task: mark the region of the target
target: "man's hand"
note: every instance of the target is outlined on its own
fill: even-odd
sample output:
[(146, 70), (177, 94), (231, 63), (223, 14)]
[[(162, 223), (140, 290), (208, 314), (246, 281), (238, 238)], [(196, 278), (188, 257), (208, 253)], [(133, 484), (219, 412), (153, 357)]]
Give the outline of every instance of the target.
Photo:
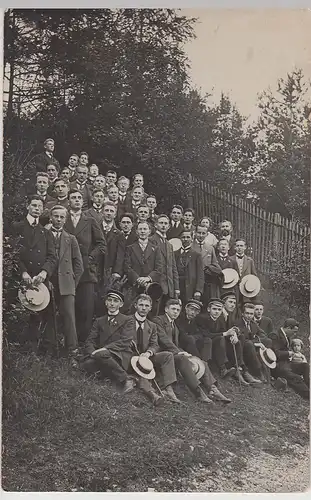
[(236, 344), (239, 340), (237, 335), (236, 333), (230, 337), (230, 341), (232, 344)]
[(150, 358), (152, 354), (151, 353), (150, 351), (147, 351), (143, 353), (139, 356), (141, 356), (145, 357)]
[(181, 351), (176, 355), (182, 355), (186, 357), (190, 357), (193, 355), (185, 351)]
[(230, 337), (234, 335), (236, 335), (236, 331), (233, 327), (231, 328), (227, 331), (223, 332), (223, 336), (225, 337), (229, 336)]
[(255, 341), (254, 346), (262, 349), (265, 349), (264, 343), (263, 345), (261, 342), (256, 342)]
[(45, 281), (47, 276), (47, 272), (44, 270), (42, 270), (38, 275), (33, 278), (33, 284), (35, 285), (39, 285)]
[(28, 285), (30, 285), (32, 283), (32, 279), (31, 277), (27, 272), (23, 272), (22, 275), (22, 280)]

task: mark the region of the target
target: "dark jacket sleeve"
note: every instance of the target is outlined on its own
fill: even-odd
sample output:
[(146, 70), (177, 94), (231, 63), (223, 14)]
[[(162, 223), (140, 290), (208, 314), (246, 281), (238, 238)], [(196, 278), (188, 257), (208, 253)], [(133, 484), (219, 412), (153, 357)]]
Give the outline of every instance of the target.
[(135, 327), (135, 321), (133, 317), (129, 317), (123, 324), (121, 329), (119, 338), (104, 346), (108, 349), (120, 352), (128, 350), (133, 339), (133, 330)]
[(124, 273), (124, 269), (125, 249), (125, 245), (123, 245), (121, 241), (121, 237), (119, 234), (117, 241), (116, 257), (115, 260), (112, 270), (113, 273), (117, 273), (122, 277)]
[(157, 325), (152, 325), (152, 332), (149, 340), (149, 344), (147, 350), (151, 351), (154, 354), (159, 351), (159, 347), (157, 329)]
[(179, 277), (176, 264), (175, 255), (173, 250), (172, 253), (172, 273), (173, 277), (174, 291), (179, 290)]
[(275, 352), (278, 361), (289, 361), (289, 355), (287, 347), (285, 346), (281, 340), (279, 335), (277, 331), (276, 333), (272, 333), (270, 337), (272, 341), (272, 348)]
[(126, 275), (128, 278), (130, 285), (134, 285), (138, 278), (140, 277), (137, 272), (133, 269), (132, 264), (132, 249), (130, 246), (126, 248), (125, 256), (124, 271)]
[(107, 250), (107, 247), (105, 238), (103, 232), (102, 232), (98, 223), (95, 219), (90, 217), (89, 220), (91, 221), (92, 225), (92, 240), (93, 248), (89, 256), (90, 260), (94, 263), (98, 263), (100, 256), (105, 254)]
[(85, 353), (90, 355), (94, 350), (98, 348), (99, 334), (99, 326), (98, 319), (96, 319), (93, 324), (90, 333), (85, 342), (85, 344), (84, 349)]
[(45, 270), (49, 278), (53, 273), (56, 268), (57, 264), (57, 258), (56, 253), (55, 246), (51, 232), (46, 229), (44, 229), (46, 235), (47, 253), (46, 259), (44, 265), (42, 266), (42, 270)]
[(155, 282), (159, 283), (163, 270), (163, 261), (161, 253), (158, 247), (155, 247), (154, 251), (155, 253), (155, 268), (154, 270), (150, 272), (149, 276), (150, 276), (153, 282)]
[(72, 255), (72, 260), (73, 270), (75, 278), (75, 284), (76, 288), (82, 275), (84, 270), (83, 261), (80, 249), (77, 240), (75, 236), (71, 235)]
[(174, 354), (176, 354), (181, 351), (168, 337), (165, 332), (162, 325), (161, 324), (161, 320), (158, 318), (154, 318), (153, 320), (155, 324), (156, 323), (157, 327), (157, 331), (158, 341), (159, 347), (163, 350), (168, 351)]
[(203, 260), (201, 254), (198, 254), (196, 262), (197, 270), (197, 280), (195, 292), (200, 292), (202, 295), (204, 288), (204, 271)]

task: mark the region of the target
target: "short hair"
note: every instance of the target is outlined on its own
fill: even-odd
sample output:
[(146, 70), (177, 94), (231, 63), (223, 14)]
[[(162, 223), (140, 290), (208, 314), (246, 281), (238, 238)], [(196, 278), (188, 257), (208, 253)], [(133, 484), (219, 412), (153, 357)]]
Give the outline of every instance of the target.
[(134, 302), (135, 306), (137, 304), (139, 300), (143, 299), (144, 300), (148, 300), (152, 306), (152, 299), (149, 295), (142, 293), (143, 294), (139, 294), (136, 298)]
[(46, 145), (48, 141), (53, 141), (51, 142), (55, 143), (54, 139), (50, 138), (47, 138), (46, 140), (45, 138), (44, 145)]
[(112, 189), (117, 189), (119, 188), (115, 185), (112, 185), (108, 187), (107, 192), (108, 192)]
[(57, 166), (58, 165), (53, 164), (55, 163), (52, 163), (48, 164), (46, 168), (48, 169), (48, 168), (52, 166), (55, 167), (55, 168), (58, 173), (59, 170)]
[(264, 304), (263, 301), (255, 299), (257, 300), (255, 302), (254, 300), (254, 305), (257, 306), (263, 306), (264, 308)]
[(193, 230), (189, 229), (183, 229), (180, 236), (181, 236), (185, 233), (190, 233), (193, 238)]
[(144, 188), (141, 186), (134, 186), (132, 190), (132, 192), (135, 190), (139, 189), (142, 190), (143, 194), (144, 192)]
[(146, 199), (151, 198), (153, 198), (157, 201), (156, 195), (152, 194), (148, 194), (146, 197)]
[(71, 188), (68, 194), (68, 198), (70, 198), (71, 194), (78, 193), (81, 195), (82, 198), (82, 194), (80, 190), (76, 188), (72, 188), (72, 190)]
[(207, 230), (208, 229), (204, 226), (200, 224), (198, 224), (195, 231), (196, 231), (200, 228), (205, 230), (206, 232)]
[(151, 227), (148, 221), (138, 221), (136, 225), (136, 229), (137, 229), (139, 225), (143, 224), (147, 224), (149, 228), (150, 232), (151, 231)]
[(68, 212), (67, 208), (61, 205), (55, 205), (50, 209), (50, 213), (51, 215), (53, 211), (56, 210), (62, 209), (63, 210), (67, 213)]
[(75, 153), (74, 153), (70, 155), (69, 158), (73, 157), (77, 157), (75, 158), (79, 159), (79, 155)]
[(220, 222), (220, 226), (225, 222), (229, 222), (231, 226), (232, 229), (232, 222), (227, 219), (224, 219), (224, 220)]
[(246, 308), (253, 309), (254, 311), (255, 307), (254, 303), (249, 302), (245, 302), (243, 305), (242, 310), (243, 308), (243, 312), (244, 312)]
[(142, 204), (137, 207), (137, 211), (141, 208), (147, 208), (149, 211), (149, 207), (145, 204)]
[(96, 193), (100, 193), (105, 194), (103, 190), (99, 188), (95, 188), (92, 193), (92, 198)]
[(200, 220), (199, 219), (199, 224), (201, 224), (204, 219), (207, 219), (209, 222), (211, 226), (212, 222), (212, 219), (210, 217), (206, 216), (202, 216)]
[(133, 175), (132, 179), (135, 180), (137, 177), (138, 176), (142, 177), (144, 180), (144, 176), (142, 174), (138, 173), (137, 173)]
[(80, 168), (87, 169), (85, 170), (89, 171), (89, 167), (86, 165), (82, 165), (84, 164), (79, 163), (76, 168), (76, 169)]
[(247, 246), (245, 239), (241, 238), (237, 238), (235, 241), (235, 244), (237, 244), (237, 242), (242, 242), (246, 245), (244, 246)]
[(191, 212), (194, 217), (195, 215), (195, 213), (193, 209), (191, 208), (187, 208), (184, 210), (184, 214), (187, 212)]
[(37, 172), (36, 174), (36, 178), (40, 177), (44, 177), (49, 178), (48, 174), (46, 173), (48, 172)]
[(120, 223), (124, 217), (131, 218), (129, 219), (133, 222), (131, 223), (134, 223), (134, 216), (133, 214), (129, 212), (125, 212), (125, 214), (124, 212), (120, 218)]
[(292, 346), (296, 344), (300, 345), (302, 348), (303, 344), (303, 341), (300, 339), (298, 338), (294, 338), (290, 340), (290, 345)]
[(163, 213), (159, 215), (158, 214), (157, 221), (161, 218), (166, 218), (170, 224), (170, 219), (168, 215), (167, 214), (163, 214)]
[(32, 201), (37, 200), (42, 202), (43, 204), (44, 200), (43, 199), (40, 195), (34, 194), (27, 196), (27, 205), (29, 205)]
[(130, 179), (124, 176), (120, 176), (118, 180), (118, 182), (122, 180), (123, 181), (127, 181), (129, 185), (130, 183)]
[(179, 305), (181, 308), (181, 305), (179, 299), (175, 299), (171, 298), (172, 299), (168, 299), (165, 305), (165, 307), (170, 307), (172, 305)]
[(225, 241), (229, 246), (229, 243), (227, 239), (225, 238), (220, 238), (218, 242), (218, 246), (219, 245), (221, 241)]
[(106, 178), (104, 174), (100, 174), (100, 172), (95, 178), (95, 180), (99, 178), (100, 177), (106, 180)]
[(112, 174), (116, 176), (117, 176), (117, 172), (113, 170), (108, 170), (106, 174), (106, 177), (108, 174)]
[(84, 151), (80, 153), (80, 158), (82, 155), (86, 155), (89, 159), (89, 156), (87, 152)]
[(283, 327), (286, 328), (292, 328), (299, 327), (299, 322), (293, 318), (289, 318), (285, 320)]
[(116, 206), (113, 202), (109, 201), (106, 201), (103, 206), (104, 209), (106, 206), (110, 206), (114, 207), (114, 208), (117, 212), (117, 208)]
[(182, 212), (183, 215), (183, 207), (181, 205), (175, 204), (174, 204), (171, 209), (171, 211), (175, 208), (176, 208)]
[(57, 177), (54, 181), (54, 187), (56, 183), (60, 181), (64, 183), (67, 187), (69, 187), (69, 183), (64, 180), (63, 178)]

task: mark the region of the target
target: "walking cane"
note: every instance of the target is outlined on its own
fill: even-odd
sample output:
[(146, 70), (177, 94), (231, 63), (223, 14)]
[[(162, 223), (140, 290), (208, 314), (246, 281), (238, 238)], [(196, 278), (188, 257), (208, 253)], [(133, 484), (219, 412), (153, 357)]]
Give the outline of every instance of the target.
[[(239, 370), (239, 369), (237, 357), (236, 351), (235, 344), (232, 343), (232, 346), (234, 354), (235, 361), (237, 373), (238, 376)], [(242, 390), (241, 381), (240, 382), (240, 377), (238, 377), (239, 384), (240, 390)]]
[[(151, 380), (154, 382), (155, 386), (159, 392), (162, 397), (164, 397), (164, 395), (158, 384), (155, 379)], [(137, 353), (139, 357), (140, 355), (140, 354), (138, 350), (137, 346), (135, 342), (133, 342), (134, 348), (135, 346), (136, 353)]]

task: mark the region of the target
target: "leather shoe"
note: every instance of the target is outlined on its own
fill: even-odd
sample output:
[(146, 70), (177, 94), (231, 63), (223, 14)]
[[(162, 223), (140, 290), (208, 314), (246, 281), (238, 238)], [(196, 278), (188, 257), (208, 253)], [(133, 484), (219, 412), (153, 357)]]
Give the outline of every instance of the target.
[(233, 376), (233, 378), (240, 382), (241, 384), (242, 385), (247, 386), (251, 385), (243, 378), (243, 376), (240, 370), (238, 370)]
[(220, 371), (220, 376), (221, 378), (225, 378), (231, 376), (235, 373), (236, 369), (233, 367), (232, 367), (228, 369), (226, 367), (222, 367)]
[(213, 399), (224, 402), (225, 403), (230, 403), (231, 401), (231, 400), (221, 393), (218, 388), (214, 385), (212, 385), (211, 389), (208, 395), (212, 397)]
[(194, 393), (196, 397), (196, 400), (201, 402), (209, 404), (213, 404), (213, 402), (205, 393), (200, 386), (198, 386)]
[(129, 378), (127, 379), (126, 380), (124, 384), (123, 393), (123, 394), (127, 394), (133, 390), (135, 386), (135, 381), (133, 379)]
[(251, 384), (260, 385), (262, 384), (262, 381), (253, 377), (248, 371), (244, 371), (243, 374), (243, 378), (248, 382)]
[(153, 404), (154, 406), (159, 407), (157, 406), (162, 406), (165, 402), (164, 398), (157, 394), (153, 391), (150, 391), (146, 392), (146, 394), (147, 396)]
[(165, 397), (167, 397), (170, 401), (181, 404), (181, 402), (177, 397), (171, 385), (169, 385), (164, 389), (162, 391), (163, 393)]

